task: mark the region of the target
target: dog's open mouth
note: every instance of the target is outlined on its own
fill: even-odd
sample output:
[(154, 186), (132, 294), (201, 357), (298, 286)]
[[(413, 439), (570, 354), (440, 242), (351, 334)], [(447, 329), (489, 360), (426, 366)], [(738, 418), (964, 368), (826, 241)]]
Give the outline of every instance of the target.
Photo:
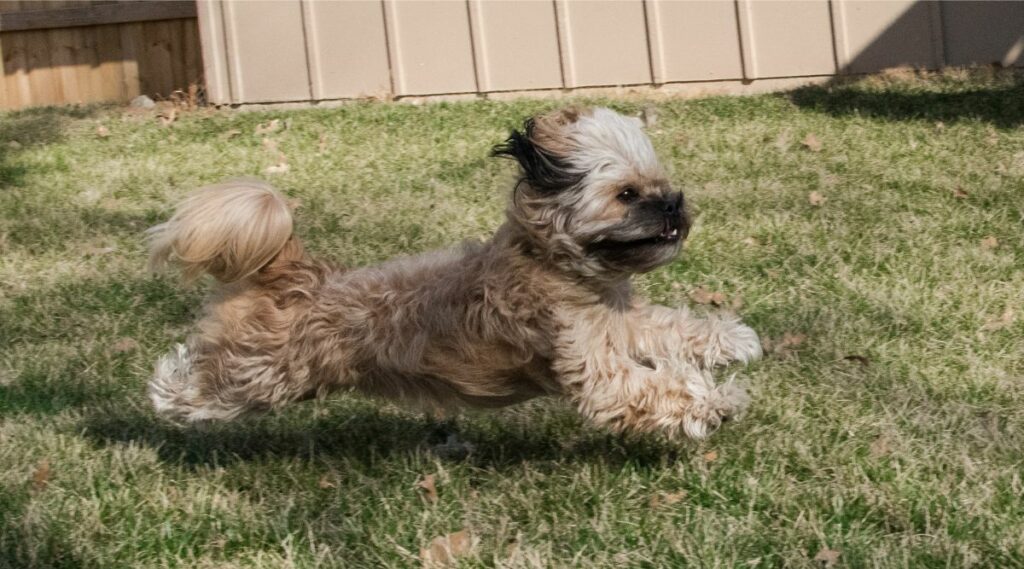
[(679, 227), (674, 224), (666, 223), (661, 232), (655, 235), (649, 237), (632, 240), (606, 240), (593, 244), (594, 247), (607, 250), (617, 250), (637, 248), (647, 246), (652, 246), (673, 245), (677, 243), (685, 236)]

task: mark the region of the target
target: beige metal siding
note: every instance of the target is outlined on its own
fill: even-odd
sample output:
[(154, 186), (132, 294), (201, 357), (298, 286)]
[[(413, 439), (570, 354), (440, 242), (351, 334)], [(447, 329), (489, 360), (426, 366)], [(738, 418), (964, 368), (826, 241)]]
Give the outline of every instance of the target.
[(480, 90), (493, 91), (558, 88), (563, 86), (554, 2), (549, 1), (497, 0), (470, 0), (473, 36)]
[(573, 0), (557, 2), (562, 49), (564, 75), (567, 87), (595, 86), (650, 83), (652, 79), (650, 67), (643, 2), (639, 0)]
[(940, 2), (947, 63), (951, 65), (985, 64), (998, 63), (1005, 66), (1024, 65), (1024, 1), (1011, 1), (963, 2)]
[(312, 98), (304, 39), (303, 16), (300, 3), (289, 0), (275, 0), (256, 2), (222, 2), (225, 33), (233, 99), (238, 102), (268, 102), (298, 100), (308, 100)]
[(435, 0), (395, 0), (386, 3), (392, 68), (397, 94), (404, 95), (475, 92), (477, 89), (468, 5), (463, 1)]
[(886, 68), (904, 65), (927, 68), (934, 68), (940, 66), (933, 41), (940, 36), (935, 35), (940, 22), (933, 22), (933, 10), (929, 3), (912, 0), (890, 1), (857, 0), (834, 2), (833, 13), (838, 63), (841, 70), (854, 73), (874, 72)]
[(791, 0), (785, 1), (739, 0), (738, 5), (746, 71), (748, 79), (832, 74), (836, 72), (830, 16), (830, 6), (826, 0)]
[(351, 0), (342, 2), (332, 1), (303, 2), (306, 38), (311, 76), (313, 98), (318, 100), (351, 97), (382, 96), (392, 91), (386, 41), (386, 35), (383, 8), (379, 0)]
[(704, 1), (652, 0), (647, 4), (648, 29), (650, 40), (652, 65), (655, 83), (688, 81), (735, 79), (743, 77), (742, 58), (738, 36), (738, 26), (736, 8), (734, 2)]

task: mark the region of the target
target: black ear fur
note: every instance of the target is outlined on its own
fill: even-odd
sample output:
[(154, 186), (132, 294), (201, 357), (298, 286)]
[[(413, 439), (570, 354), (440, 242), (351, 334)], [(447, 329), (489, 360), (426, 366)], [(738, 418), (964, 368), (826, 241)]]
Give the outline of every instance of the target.
[(523, 131), (514, 130), (505, 143), (495, 146), (492, 151), (492, 156), (516, 159), (524, 173), (520, 181), (526, 181), (532, 189), (542, 193), (554, 193), (576, 185), (583, 179), (583, 174), (570, 171), (568, 164), (562, 158), (551, 153), (533, 142), (534, 119), (525, 120)]

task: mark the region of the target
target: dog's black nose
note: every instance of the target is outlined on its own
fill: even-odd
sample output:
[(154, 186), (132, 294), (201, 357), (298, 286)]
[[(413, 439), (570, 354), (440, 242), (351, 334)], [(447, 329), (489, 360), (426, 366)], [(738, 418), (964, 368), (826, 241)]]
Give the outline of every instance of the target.
[(663, 203), (663, 210), (665, 214), (672, 215), (676, 214), (681, 210), (683, 197), (681, 191), (667, 197)]

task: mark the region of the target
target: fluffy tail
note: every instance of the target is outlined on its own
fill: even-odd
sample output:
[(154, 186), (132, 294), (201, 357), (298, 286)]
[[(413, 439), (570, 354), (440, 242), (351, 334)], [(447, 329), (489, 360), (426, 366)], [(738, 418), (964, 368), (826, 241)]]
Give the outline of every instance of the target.
[(179, 266), (185, 279), (192, 280), (207, 272), (223, 283), (238, 281), (255, 273), (275, 259), (289, 243), (293, 230), (291, 209), (287, 201), (267, 183), (256, 180), (236, 180), (200, 189), (182, 202), (171, 219), (150, 229), (151, 268), (159, 269), (171, 262)]

